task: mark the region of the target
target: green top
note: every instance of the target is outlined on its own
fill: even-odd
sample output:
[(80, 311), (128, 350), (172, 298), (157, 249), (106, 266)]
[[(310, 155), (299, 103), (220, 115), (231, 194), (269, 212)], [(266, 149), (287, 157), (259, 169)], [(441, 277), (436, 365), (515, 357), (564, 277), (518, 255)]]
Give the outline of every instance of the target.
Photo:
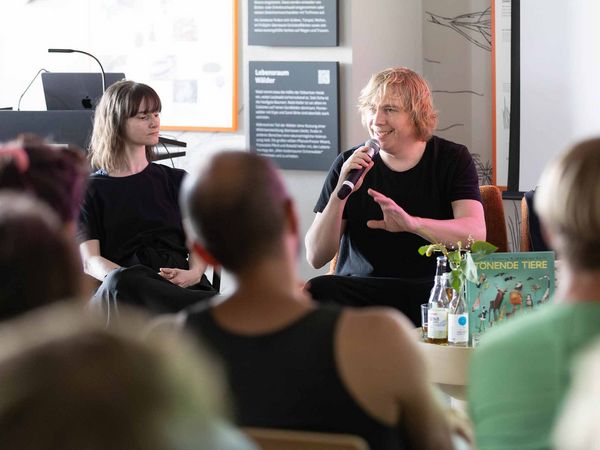
[(570, 383), (570, 370), (573, 357), (600, 333), (600, 302), (571, 304), (553, 304), (531, 315), (518, 318), (489, 331), (482, 339), (481, 346), (474, 351), (471, 361), (468, 394), (470, 412), (475, 427), (477, 448), (481, 450), (502, 449), (551, 449), (551, 436), (555, 420)]

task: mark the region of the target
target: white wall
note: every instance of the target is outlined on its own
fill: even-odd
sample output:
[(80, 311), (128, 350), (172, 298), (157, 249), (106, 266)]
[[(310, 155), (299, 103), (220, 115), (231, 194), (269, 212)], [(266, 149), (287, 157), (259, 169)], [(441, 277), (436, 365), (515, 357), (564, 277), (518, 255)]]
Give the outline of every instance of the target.
[(600, 6), (598, 0), (577, 0), (566, 2), (559, 0), (521, 0), (521, 112), (520, 167), (519, 190), (529, 190), (536, 186), (540, 175), (548, 160), (563, 151), (574, 142), (588, 137), (600, 135), (600, 29), (597, 24), (600, 19)]
[[(355, 106), (358, 94), (372, 73), (387, 67), (401, 65), (410, 67), (422, 73), (422, 9), (421, 0), (378, 0), (377, 4), (369, 0), (339, 0), (339, 47), (305, 48), (248, 46), (246, 37), (248, 0), (240, 0), (239, 32), (240, 40), (239, 52), (239, 130), (234, 133), (165, 132), (164, 134), (187, 142), (188, 156), (174, 160), (175, 165), (189, 170), (206, 160), (215, 151), (245, 149), (248, 145), (247, 131), (248, 109), (247, 69), (249, 60), (336, 61), (340, 62), (340, 143), (342, 151), (366, 139), (367, 134), (362, 125)], [(320, 192), (326, 173), (309, 171), (284, 171), (284, 178), (299, 211), (303, 236), (314, 218), (312, 210)], [(31, 55), (33, 67), (37, 64), (43, 65), (47, 57), (47, 43), (43, 42), (43, 36), (32, 35), (30, 29), (26, 30), (21, 25), (17, 29), (28, 34), (24, 37), (15, 31), (12, 35), (17, 42), (29, 42), (26, 48), (41, 47), (39, 55)], [(25, 87), (34, 73), (7, 73), (12, 61), (0, 59), (0, 78), (8, 76), (15, 79)], [(299, 257), (300, 276), (307, 279), (325, 272), (326, 268), (316, 271), (306, 263), (303, 245)], [(73, 11), (62, 10), (71, 3), (45, 0), (54, 15), (73, 15)], [(40, 86), (36, 84), (28, 95), (32, 105), (42, 94)], [(0, 41), (0, 55), (13, 44), (3, 37)], [(224, 273), (223, 286), (224, 292), (232, 288), (231, 278)], [(96, 71), (91, 62), (89, 68), (78, 66), (77, 70)], [(66, 33), (65, 41), (59, 46), (71, 47)], [(4, 0), (10, 2), (21, 2), (21, 0)], [(56, 62), (56, 54), (51, 61)]]
[[(422, 49), (423, 45), (422, 32), (423, 13), (421, 0), (379, 0), (375, 2), (367, 0), (352, 0), (351, 22), (348, 24), (352, 31), (352, 77), (349, 89), (346, 93), (349, 98), (351, 111), (356, 112), (356, 101), (361, 89), (368, 81), (371, 75), (376, 72), (388, 67), (406, 66), (422, 74)], [(356, 113), (348, 118), (348, 138), (353, 145), (366, 139), (366, 132), (360, 121), (360, 116)], [(340, 4), (347, 2), (340, 0)]]

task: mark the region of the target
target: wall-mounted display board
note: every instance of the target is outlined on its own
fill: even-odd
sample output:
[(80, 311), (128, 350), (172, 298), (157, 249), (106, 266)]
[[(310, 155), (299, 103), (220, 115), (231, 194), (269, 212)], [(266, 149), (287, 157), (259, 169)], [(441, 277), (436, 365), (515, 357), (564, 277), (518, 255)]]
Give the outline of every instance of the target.
[(281, 168), (303, 170), (327, 170), (338, 153), (339, 141), (338, 62), (291, 62), (253, 61), (249, 63), (250, 135), (250, 144), (253, 151), (273, 159)]
[(493, 105), (492, 109), (493, 119), (493, 163), (494, 170), (492, 183), (503, 187), (507, 186), (509, 154), (509, 147), (511, 104), (511, 0), (493, 0), (492, 5), (492, 35), (493, 42), (492, 49), (493, 71), (492, 75)]
[(248, 0), (248, 45), (281, 46), (338, 46), (338, 0)]
[[(146, 83), (155, 88), (162, 100), (162, 129), (175, 130), (214, 131), (234, 131), (237, 127), (237, 26), (238, 0), (102, 0), (46, 0), (42, 1), (10, 1), (2, 3), (3, 24), (0, 28), (0, 76), (0, 107), (17, 107), (19, 96), (41, 68), (54, 72), (99, 72), (99, 67), (89, 56), (73, 53), (48, 53), (49, 48), (77, 49), (91, 53), (100, 60), (106, 72), (122, 72), (129, 79)], [(22, 100), (21, 109), (46, 110), (39, 77)], [(26, 39), (19, 39), (16, 46), (15, 37), (23, 34), (23, 23), (32, 34)]]

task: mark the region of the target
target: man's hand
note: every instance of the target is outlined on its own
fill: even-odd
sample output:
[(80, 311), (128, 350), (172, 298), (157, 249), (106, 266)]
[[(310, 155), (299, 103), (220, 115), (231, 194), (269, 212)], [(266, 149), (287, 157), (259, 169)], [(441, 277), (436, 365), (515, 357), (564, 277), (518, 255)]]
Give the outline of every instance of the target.
[(373, 167), (374, 163), (368, 153), (371, 149), (367, 146), (362, 146), (356, 149), (349, 159), (345, 161), (341, 169), (337, 185), (334, 192), (338, 192), (351, 170), (364, 168), (365, 169), (362, 175), (356, 183), (352, 192), (356, 191), (361, 187), (364, 177), (369, 170)]
[(383, 215), (383, 220), (370, 220), (366, 223), (368, 227), (374, 229), (381, 229), (392, 232), (413, 232), (416, 228), (416, 219), (408, 214), (391, 199), (372, 189), (368, 189), (368, 193), (381, 208)]
[(160, 268), (159, 273), (161, 276), (172, 283), (184, 288), (191, 286), (197, 283), (201, 280), (202, 274), (198, 274), (196, 270), (188, 270), (176, 268)]

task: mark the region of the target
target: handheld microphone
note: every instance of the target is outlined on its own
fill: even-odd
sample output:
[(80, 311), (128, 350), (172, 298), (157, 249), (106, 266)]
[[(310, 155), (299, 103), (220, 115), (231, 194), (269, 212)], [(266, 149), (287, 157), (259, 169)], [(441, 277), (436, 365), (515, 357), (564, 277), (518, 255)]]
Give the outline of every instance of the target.
[[(358, 169), (352, 169), (349, 173), (342, 185), (337, 194), (338, 198), (342, 200), (346, 198), (352, 192), (356, 184), (366, 168), (362, 167)], [(372, 158), (380, 151), (380, 147), (378, 141), (374, 139), (370, 139), (365, 142), (365, 146), (369, 147), (368, 155)]]
[(89, 56), (95, 60), (98, 64), (100, 68), (102, 77), (102, 92), (104, 93), (106, 89), (106, 77), (104, 69), (102, 65), (98, 59), (93, 55), (87, 52), (79, 50), (71, 49), (62, 49), (52, 48), (47, 50), (50, 53), (81, 53)]

